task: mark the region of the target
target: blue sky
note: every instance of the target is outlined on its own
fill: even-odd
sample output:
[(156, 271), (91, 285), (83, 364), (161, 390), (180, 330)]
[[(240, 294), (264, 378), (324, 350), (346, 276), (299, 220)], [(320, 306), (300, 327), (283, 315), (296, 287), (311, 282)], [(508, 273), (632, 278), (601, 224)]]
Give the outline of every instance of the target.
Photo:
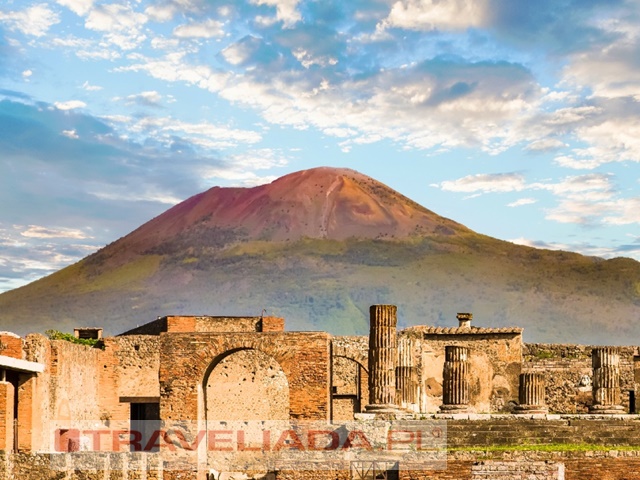
[(70, 264), (122, 236), (179, 201), (216, 185), (253, 186), (298, 170), (324, 165), (352, 168), (376, 178), (432, 210), (487, 235), (534, 246), (572, 250), (591, 255), (640, 257), (640, 3), (635, 0), (349, 0), (251, 0), (230, 2), (206, 0), (3, 0), (0, 4), (0, 292), (17, 287)]

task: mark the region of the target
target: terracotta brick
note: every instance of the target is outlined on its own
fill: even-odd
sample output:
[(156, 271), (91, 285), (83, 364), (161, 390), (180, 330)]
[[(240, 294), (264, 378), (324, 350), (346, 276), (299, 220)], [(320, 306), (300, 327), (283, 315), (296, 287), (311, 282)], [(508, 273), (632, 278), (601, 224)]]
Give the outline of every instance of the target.
[(8, 356), (14, 358), (21, 359), (23, 358), (22, 343), (22, 339), (18, 336), (14, 334), (8, 332), (0, 333), (0, 355)]

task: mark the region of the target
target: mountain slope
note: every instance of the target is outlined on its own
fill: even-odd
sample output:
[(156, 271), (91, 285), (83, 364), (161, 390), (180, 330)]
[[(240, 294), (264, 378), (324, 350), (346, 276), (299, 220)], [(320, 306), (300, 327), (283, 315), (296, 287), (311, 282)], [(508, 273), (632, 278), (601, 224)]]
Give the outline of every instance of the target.
[(74, 265), (24, 287), (0, 295), (1, 328), (22, 332), (52, 328), (67, 330), (79, 325), (100, 325), (113, 334), (166, 314), (259, 314), (263, 310), (286, 317), (288, 329), (320, 329), (342, 334), (367, 332), (367, 307), (373, 303), (397, 303), (401, 324), (455, 325), (455, 311), (474, 311), (476, 323), (486, 326), (523, 325), (527, 340), (598, 343), (625, 343), (635, 331), (635, 323), (640, 316), (640, 263), (627, 259), (605, 260), (568, 253), (532, 249), (480, 235), (455, 222), (439, 216), (371, 178), (347, 169), (318, 168), (287, 175), (268, 185), (252, 188), (215, 188), (186, 200), (119, 240)]

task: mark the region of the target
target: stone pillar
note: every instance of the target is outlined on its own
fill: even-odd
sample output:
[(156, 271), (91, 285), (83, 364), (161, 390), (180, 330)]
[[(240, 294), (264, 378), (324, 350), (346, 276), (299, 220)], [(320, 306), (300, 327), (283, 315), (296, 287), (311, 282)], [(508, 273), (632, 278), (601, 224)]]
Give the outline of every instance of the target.
[(595, 414), (618, 414), (625, 413), (624, 407), (620, 405), (619, 349), (616, 347), (597, 347), (592, 349), (592, 358), (593, 378), (592, 385), (593, 405), (589, 407), (589, 412)]
[(373, 413), (379, 412), (381, 413), (397, 411), (395, 396), (396, 392), (396, 373), (397, 351), (396, 337), (397, 309), (396, 305), (371, 305), (370, 313), (369, 355), (368, 359), (369, 371), (369, 400), (370, 404), (366, 406), (366, 411)]
[(417, 411), (418, 407), (418, 375), (413, 356), (413, 343), (410, 338), (405, 336), (398, 340), (398, 365), (396, 372), (398, 403), (401, 407)]
[(543, 373), (520, 373), (519, 380), (519, 405), (515, 407), (515, 413), (520, 414), (544, 414), (548, 412), (545, 402), (545, 383)]
[(443, 403), (440, 408), (441, 412), (458, 413), (463, 413), (471, 411), (469, 404), (469, 394), (470, 386), (468, 372), (468, 364), (469, 350), (467, 347), (455, 346), (445, 346), (445, 361), (443, 371)]

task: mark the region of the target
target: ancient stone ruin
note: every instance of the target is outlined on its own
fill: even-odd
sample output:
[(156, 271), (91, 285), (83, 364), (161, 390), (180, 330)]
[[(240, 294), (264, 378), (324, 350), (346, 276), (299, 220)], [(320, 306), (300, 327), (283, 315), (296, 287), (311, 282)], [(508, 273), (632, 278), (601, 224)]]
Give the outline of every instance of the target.
[[(640, 479), (640, 424), (635, 401), (640, 381), (640, 358), (636, 347), (609, 347), (562, 344), (524, 344), (520, 328), (494, 328), (474, 325), (471, 313), (459, 313), (457, 327), (419, 326), (397, 330), (397, 308), (393, 305), (373, 305), (370, 309), (370, 336), (335, 336), (322, 332), (287, 332), (282, 318), (265, 317), (166, 316), (114, 337), (103, 337), (101, 328), (77, 328), (74, 337), (95, 339), (94, 347), (32, 334), (22, 338), (8, 332), (0, 332), (0, 479), (192, 479), (269, 478), (322, 480), (427, 479)], [(289, 453), (305, 461), (305, 468), (294, 468), (281, 461)], [(399, 450), (379, 452), (373, 439), (381, 439)], [(243, 467), (230, 472), (219, 469), (221, 459)], [(425, 448), (424, 427), (440, 442)], [(439, 464), (422, 452), (439, 453)]]

